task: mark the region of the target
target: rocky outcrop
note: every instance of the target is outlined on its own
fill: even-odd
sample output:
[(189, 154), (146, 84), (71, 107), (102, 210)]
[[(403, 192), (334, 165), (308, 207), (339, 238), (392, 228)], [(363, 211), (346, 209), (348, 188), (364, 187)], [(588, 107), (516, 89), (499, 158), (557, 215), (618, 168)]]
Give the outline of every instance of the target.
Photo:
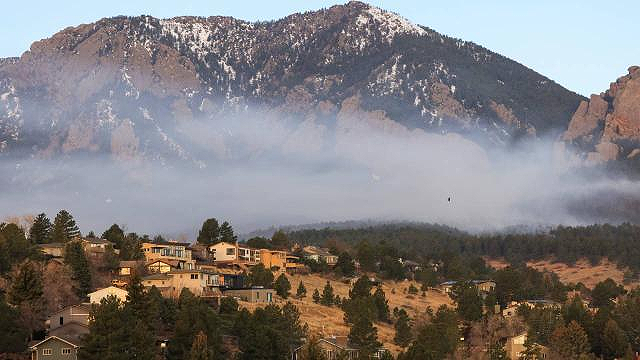
[(587, 161), (596, 163), (624, 158), (634, 158), (640, 151), (640, 66), (633, 66), (628, 69), (628, 74), (619, 78), (611, 84), (607, 91), (598, 95), (592, 95), (589, 101), (582, 101), (570, 122), (567, 131), (563, 134), (563, 139), (583, 152)]

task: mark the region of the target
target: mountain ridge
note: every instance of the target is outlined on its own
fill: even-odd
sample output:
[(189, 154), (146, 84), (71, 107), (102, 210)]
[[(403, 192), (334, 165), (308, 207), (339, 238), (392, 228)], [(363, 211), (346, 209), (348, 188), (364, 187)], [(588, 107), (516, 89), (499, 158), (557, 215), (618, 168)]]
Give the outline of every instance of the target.
[(0, 153), (23, 154), (45, 158), (78, 153), (107, 153), (117, 159), (186, 160), (196, 165), (229, 152), (224, 131), (218, 134), (223, 150), (214, 153), (193, 142), (180, 127), (189, 121), (215, 123), (220, 119), (240, 116), (250, 109), (261, 109), (292, 124), (298, 130), (303, 124), (317, 132), (335, 131), (336, 118), (345, 103), (360, 109), (358, 115), (437, 133), (456, 132), (482, 143), (503, 146), (522, 138), (553, 136), (564, 131), (571, 115), (583, 98), (517, 62), (472, 43), (444, 36), (426, 27), (415, 25), (400, 16), (360, 2), (352, 2), (320, 10), (293, 14), (275, 21), (251, 23), (228, 17), (180, 17), (157, 19), (149, 16), (104, 18), (94, 23), (67, 28), (46, 39), (36, 42), (16, 61), (9, 61), (0, 67)]

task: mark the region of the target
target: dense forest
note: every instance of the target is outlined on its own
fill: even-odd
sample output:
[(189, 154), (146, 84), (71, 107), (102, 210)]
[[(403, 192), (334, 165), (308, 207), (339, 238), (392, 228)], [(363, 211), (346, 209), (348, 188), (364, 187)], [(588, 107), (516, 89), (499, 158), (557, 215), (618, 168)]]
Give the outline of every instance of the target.
[(473, 235), (453, 228), (439, 225), (409, 223), (380, 225), (354, 229), (335, 229), (303, 230), (293, 231), (288, 234), (292, 242), (303, 244), (318, 244), (341, 243), (352, 246), (365, 241), (371, 244), (381, 243), (394, 247), (402, 257), (420, 262), (439, 260), (448, 254), (500, 257), (512, 263), (518, 263), (530, 260), (553, 258), (560, 262), (572, 263), (581, 258), (586, 258), (595, 263), (604, 258), (608, 258), (622, 266), (627, 266), (636, 274), (640, 269), (640, 226), (625, 223), (620, 225), (560, 226), (545, 231), (531, 232), (517, 232)]

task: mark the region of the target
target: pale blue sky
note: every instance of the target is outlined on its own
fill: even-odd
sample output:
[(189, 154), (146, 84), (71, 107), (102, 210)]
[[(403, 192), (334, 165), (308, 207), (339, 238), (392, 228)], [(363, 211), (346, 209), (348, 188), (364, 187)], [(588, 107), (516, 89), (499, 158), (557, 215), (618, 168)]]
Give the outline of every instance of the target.
[[(640, 65), (640, 27), (637, 21), (637, 0), (606, 1), (582, 0), (539, 0), (533, 1), (495, 0), (475, 1), (451, 0), (395, 1), (371, 0), (371, 4), (396, 12), (416, 23), (430, 27), (444, 34), (475, 42), (511, 58), (547, 76), (568, 88), (584, 95), (605, 90), (610, 82), (626, 72), (628, 65)], [(277, 19), (290, 13), (327, 7), (342, 2), (313, 0), (230, 1), (212, 0), (207, 1), (119, 0), (82, 1), (78, 0), (27, 0), (4, 2), (0, 14), (0, 57), (18, 56), (27, 49), (32, 42), (46, 37), (68, 26), (91, 22), (103, 17), (148, 14), (158, 17), (169, 17), (181, 15), (227, 15), (251, 21)]]

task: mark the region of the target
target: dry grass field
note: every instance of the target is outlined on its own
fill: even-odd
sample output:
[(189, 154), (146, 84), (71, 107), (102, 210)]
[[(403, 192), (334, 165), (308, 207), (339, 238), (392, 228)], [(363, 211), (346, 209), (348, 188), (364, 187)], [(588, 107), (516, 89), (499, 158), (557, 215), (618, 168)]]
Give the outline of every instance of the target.
[[(302, 321), (308, 325), (312, 333), (324, 335), (347, 335), (349, 331), (343, 320), (344, 312), (338, 307), (328, 307), (313, 303), (312, 298), (313, 291), (317, 288), (320, 293), (328, 280), (334, 289), (334, 293), (343, 298), (348, 296), (350, 286), (334, 278), (313, 275), (293, 275), (288, 277), (292, 287), (292, 295), (294, 294), (301, 280), (307, 289), (307, 296), (302, 299), (289, 298), (288, 300), (295, 304), (301, 312)], [(407, 281), (401, 282), (386, 281), (381, 285), (388, 299), (390, 310), (396, 307), (405, 309), (412, 318), (425, 312), (428, 307), (435, 309), (443, 304), (451, 306), (451, 301), (448, 296), (434, 290), (427, 291), (425, 298), (420, 291), (418, 295), (405, 294), (411, 282)], [(396, 354), (401, 350), (392, 343), (395, 332), (393, 325), (384, 323), (376, 324), (379, 339), (392, 353)], [(262, 305), (240, 302), (241, 306), (252, 310)], [(277, 298), (277, 303), (284, 303), (284, 300)], [(420, 289), (420, 285), (414, 282), (415, 286)]]
[[(624, 269), (619, 268), (615, 263), (605, 260), (594, 266), (588, 261), (584, 259), (576, 262), (575, 264), (571, 265), (550, 260), (528, 262), (527, 265), (539, 271), (548, 271), (557, 274), (560, 279), (563, 283), (576, 283), (581, 282), (591, 289), (599, 282), (610, 278), (622, 285), (624, 274)], [(503, 260), (499, 259), (487, 259), (489, 265), (497, 269), (505, 267), (509, 264)], [(640, 285), (636, 282), (624, 285), (628, 289)]]

